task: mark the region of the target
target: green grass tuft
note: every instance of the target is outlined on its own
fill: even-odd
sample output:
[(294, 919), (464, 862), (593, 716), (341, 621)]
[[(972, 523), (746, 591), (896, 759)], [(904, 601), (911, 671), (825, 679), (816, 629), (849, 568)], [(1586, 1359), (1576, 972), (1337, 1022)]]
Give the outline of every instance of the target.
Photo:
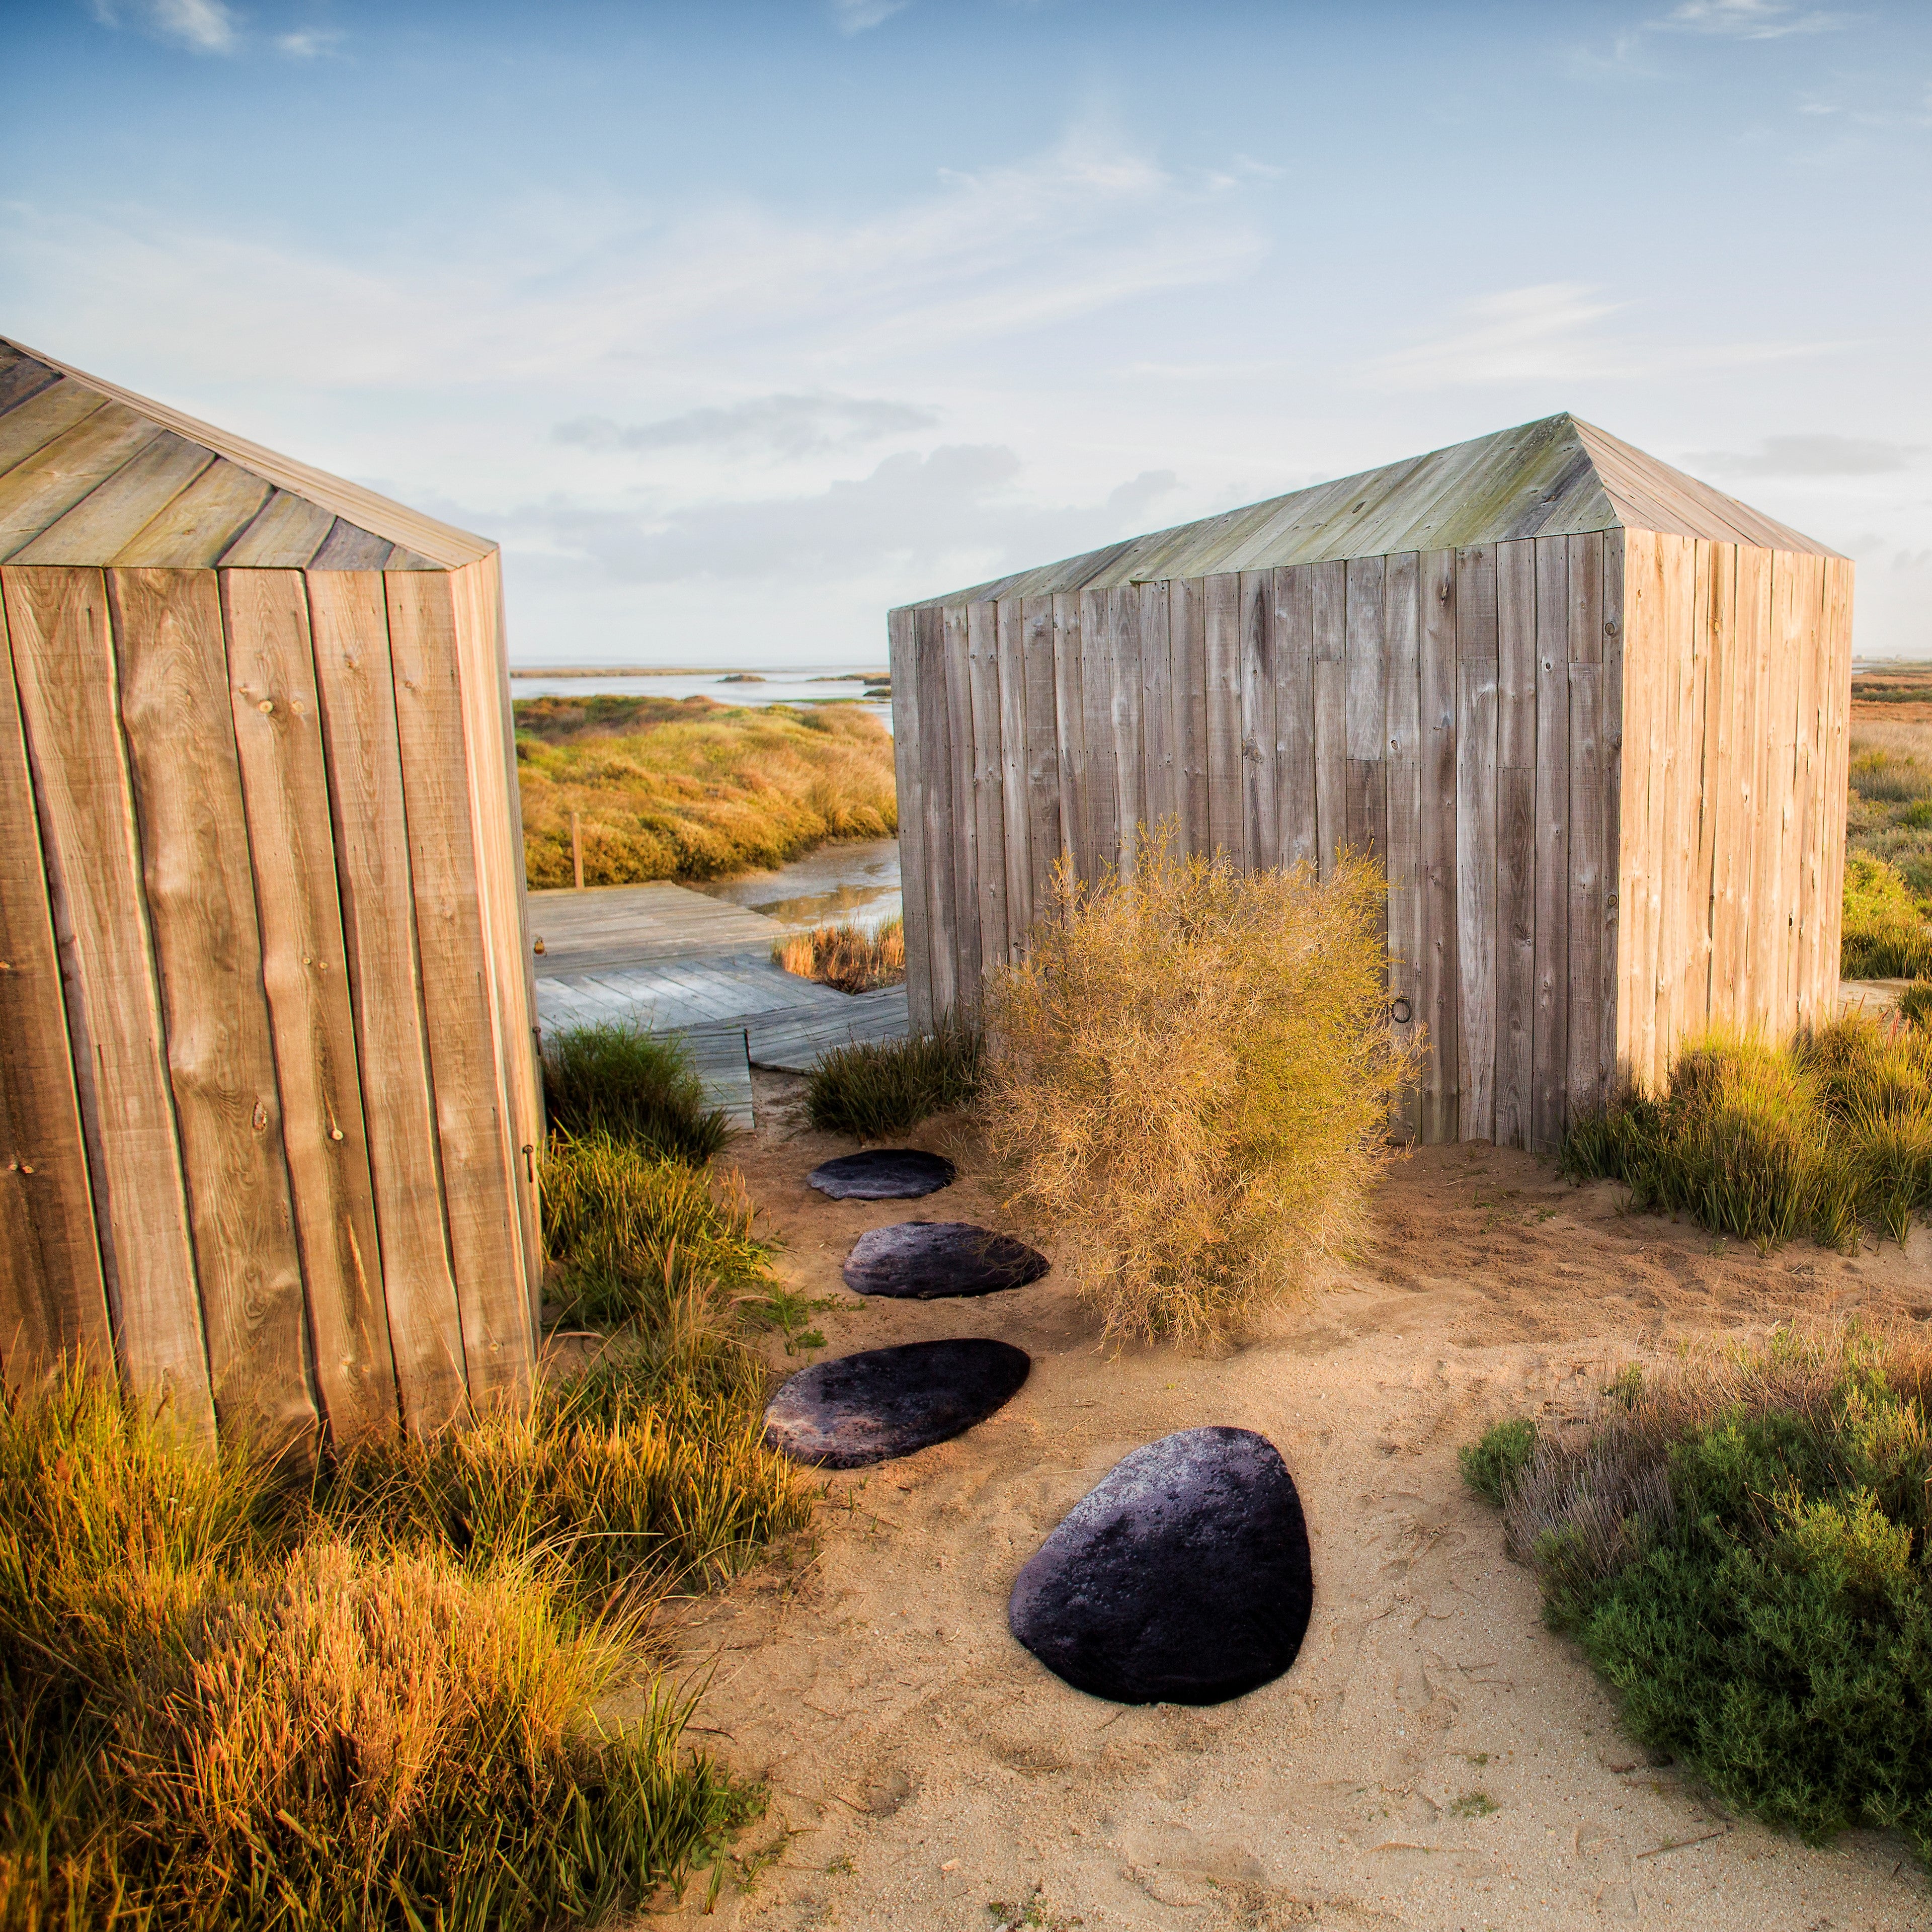
[(1855, 979), (1932, 977), (1932, 924), (1903, 875), (1885, 860), (1855, 850), (1848, 854), (1845, 879), (1840, 970), (1844, 977)]
[(1474, 1444), (1464, 1447), (1460, 1452), (1460, 1466), (1465, 1483), (1492, 1504), (1500, 1508), (1531, 1459), (1535, 1448), (1536, 1433), (1534, 1424), (1526, 1418), (1512, 1418), (1496, 1424)]
[(640, 1143), (667, 1156), (702, 1164), (722, 1149), (732, 1131), (724, 1112), (709, 1106), (686, 1042), (675, 1036), (658, 1035), (626, 1022), (605, 1022), (560, 1029), (545, 1040), (543, 1061), (546, 1102), (552, 1127), (572, 1136), (603, 1132)]
[(978, 1095), (982, 1076), (982, 1040), (977, 1030), (963, 1023), (948, 1021), (931, 1033), (898, 1041), (852, 1045), (827, 1052), (810, 1077), (806, 1102), (808, 1118), (816, 1129), (875, 1141), (902, 1132), (932, 1114), (970, 1104)]
[(1506, 1546), (1537, 1572), (1552, 1624), (1574, 1635), (1620, 1699), (1624, 1724), (1647, 1749), (1679, 1760), (1732, 1806), (1816, 1843), (1858, 1826), (1903, 1831), (1921, 1858), (1932, 1861), (1932, 1349), (1916, 1338), (1884, 1341), (1854, 1328), (1822, 1340), (1775, 1335), (1767, 1346), (1682, 1364), (1603, 1407), (1587, 1437), (1544, 1436), (1503, 1494)]

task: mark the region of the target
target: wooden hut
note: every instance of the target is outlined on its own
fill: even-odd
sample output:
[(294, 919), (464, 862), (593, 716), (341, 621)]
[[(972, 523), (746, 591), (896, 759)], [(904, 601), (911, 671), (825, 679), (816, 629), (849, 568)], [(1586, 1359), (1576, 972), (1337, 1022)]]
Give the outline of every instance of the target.
[(494, 545), (24, 349), (0, 340), (0, 1333), (6, 1372), (16, 1382), (65, 1355), (116, 1361), (128, 1383), (204, 1436), (215, 1426), (271, 1448), (326, 1426), (346, 1438), (403, 1418), (422, 1428), (526, 1380), (534, 1358), (541, 1112), (497, 554)]
[(910, 992), (916, 1024), (971, 998), (988, 965), (1017, 954), (1062, 854), (1082, 877), (1133, 863), (1135, 826), (1173, 819), (1186, 850), (1222, 850), (1249, 867), (1332, 863), (1344, 848), (1373, 850), (1387, 869), (1393, 1023), (1426, 1027), (1430, 1056), (1407, 1124), (1421, 1139), (1550, 1146), (1570, 1116), (1621, 1082), (1654, 1083), (1686, 1034), (1712, 1020), (1784, 1030), (1832, 1010), (1837, 985), (1846, 786), (1852, 566), (1834, 552), (1566, 414), (894, 610), (890, 621)]

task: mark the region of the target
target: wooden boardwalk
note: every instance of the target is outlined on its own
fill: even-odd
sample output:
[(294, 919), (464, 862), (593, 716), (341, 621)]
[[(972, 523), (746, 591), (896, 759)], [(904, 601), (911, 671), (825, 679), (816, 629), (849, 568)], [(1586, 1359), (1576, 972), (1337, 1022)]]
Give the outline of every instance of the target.
[(708, 1094), (742, 1129), (753, 1125), (751, 1066), (807, 1073), (831, 1047), (904, 1037), (908, 1014), (903, 986), (855, 997), (787, 973), (771, 960), (772, 946), (784, 929), (772, 920), (676, 885), (656, 882), (644, 886), (530, 892), (530, 931), (544, 950), (534, 958), (538, 1018), (545, 1029), (616, 1020), (684, 1036)]

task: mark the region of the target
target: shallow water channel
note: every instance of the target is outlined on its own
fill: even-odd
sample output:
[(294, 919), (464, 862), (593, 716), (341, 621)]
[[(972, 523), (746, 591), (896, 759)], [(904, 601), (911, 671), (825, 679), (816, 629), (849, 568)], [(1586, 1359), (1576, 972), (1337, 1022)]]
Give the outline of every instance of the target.
[(821, 924), (854, 925), (872, 932), (902, 913), (899, 850), (896, 839), (832, 841), (780, 869), (740, 874), (728, 879), (689, 882), (694, 889), (772, 918), (791, 928), (807, 928)]

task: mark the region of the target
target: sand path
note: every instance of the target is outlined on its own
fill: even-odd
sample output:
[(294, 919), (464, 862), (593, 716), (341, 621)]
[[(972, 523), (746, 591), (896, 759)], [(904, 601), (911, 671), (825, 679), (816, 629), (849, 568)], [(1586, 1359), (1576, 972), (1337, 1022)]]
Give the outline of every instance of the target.
[[(770, 1779), (772, 1808), (740, 1851), (775, 1855), (746, 1892), (728, 1884), (708, 1917), (698, 1888), (670, 1922), (765, 1928), (1094, 1927), (1490, 1927), (1908, 1928), (1932, 1925), (1932, 1889), (1898, 1840), (1858, 1834), (1817, 1851), (1726, 1815), (1676, 1768), (1648, 1766), (1617, 1726), (1610, 1701), (1574, 1648), (1542, 1628), (1532, 1578), (1502, 1557), (1498, 1521), (1460, 1482), (1455, 1451), (1491, 1418), (1528, 1408), (1581, 1414), (1609, 1369), (1702, 1336), (1755, 1333), (1784, 1316), (1865, 1310), (1932, 1321), (1932, 1240), (1844, 1258), (1803, 1244), (1766, 1259), (1684, 1225), (1618, 1215), (1615, 1190), (1564, 1186), (1547, 1162), (1484, 1147), (1420, 1151), (1379, 1189), (1373, 1246), (1329, 1286), (1242, 1351), (1220, 1360), (1163, 1348), (1101, 1353), (1092, 1323), (1060, 1279), (978, 1302), (868, 1304), (843, 1290), (838, 1264), (862, 1228), (906, 1217), (998, 1220), (986, 1188), (972, 1177), (926, 1203), (830, 1204), (802, 1185), (809, 1167), (850, 1143), (765, 1129), (739, 1155), (754, 1196), (788, 1242), (787, 1276), (838, 1305), (818, 1317), (832, 1354), (898, 1341), (986, 1333), (1030, 1351), (1032, 1379), (1005, 1411), (964, 1438), (908, 1459), (828, 1480), (828, 1504), (810, 1544), (688, 1610), (680, 1635), (687, 1663), (716, 1659), (698, 1721), (728, 1762)], [(1302, 1490), (1315, 1556), (1316, 1612), (1299, 1660), (1282, 1679), (1217, 1708), (1121, 1708), (1072, 1691), (1010, 1638), (1004, 1615), (1014, 1574), (1066, 1509), (1129, 1450), (1177, 1428), (1212, 1422), (1255, 1428), (1276, 1444)], [(948, 1147), (945, 1128), (930, 1123), (908, 1142)]]

